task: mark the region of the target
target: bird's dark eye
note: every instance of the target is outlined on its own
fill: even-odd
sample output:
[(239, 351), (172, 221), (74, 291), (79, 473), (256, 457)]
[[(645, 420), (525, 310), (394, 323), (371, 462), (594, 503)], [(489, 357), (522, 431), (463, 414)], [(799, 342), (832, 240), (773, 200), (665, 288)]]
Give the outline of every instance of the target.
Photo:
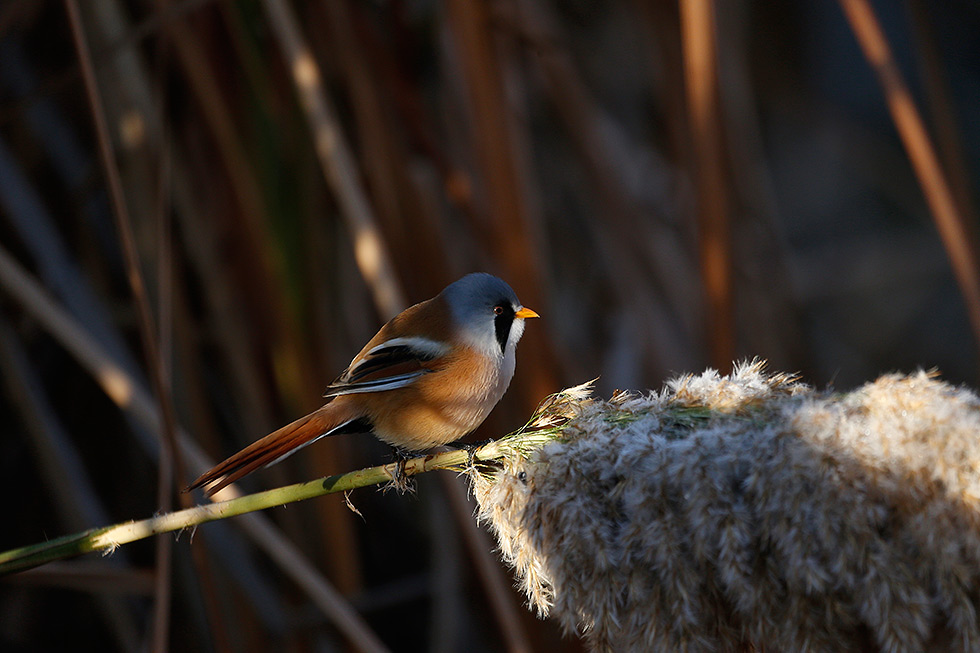
[(494, 307), (493, 311), (495, 315), (501, 315), (504, 313), (504, 309), (502, 305), (498, 305)]

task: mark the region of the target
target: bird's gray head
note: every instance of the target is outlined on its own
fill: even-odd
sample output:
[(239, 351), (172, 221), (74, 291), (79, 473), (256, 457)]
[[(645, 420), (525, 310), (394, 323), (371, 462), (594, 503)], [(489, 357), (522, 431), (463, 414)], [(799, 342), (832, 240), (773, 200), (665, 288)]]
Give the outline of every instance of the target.
[(512, 355), (524, 331), (524, 318), (538, 316), (532, 310), (523, 308), (515, 293), (505, 281), (486, 273), (472, 273), (463, 277), (444, 289), (442, 293), (450, 308), (455, 323), (470, 345), (494, 356)]

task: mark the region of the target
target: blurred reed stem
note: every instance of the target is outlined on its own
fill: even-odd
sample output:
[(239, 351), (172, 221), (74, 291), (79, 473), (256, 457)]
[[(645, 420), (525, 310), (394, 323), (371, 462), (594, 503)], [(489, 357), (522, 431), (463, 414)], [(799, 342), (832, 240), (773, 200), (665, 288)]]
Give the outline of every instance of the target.
[(342, 208), (342, 214), (348, 224), (359, 268), (373, 294), (381, 315), (387, 319), (401, 311), (407, 304), (399, 286), (387, 247), (360, 182), (356, 164), (329, 98), (323, 87), (320, 71), (312, 52), (301, 33), (295, 16), (288, 4), (272, 0), (266, 0), (263, 4), (273, 34), (277, 40), (313, 133), (315, 148), (326, 179)]
[(976, 256), (977, 249), (954, 197), (927, 130), (872, 6), (867, 0), (840, 0), (841, 5), (861, 48), (879, 80), (895, 125), (923, 191), (962, 293), (976, 342), (980, 346), (980, 270)]
[(680, 15), (685, 77), (685, 89), (688, 102), (689, 124), (694, 155), (701, 271), (705, 297), (705, 321), (710, 364), (723, 372), (730, 371), (735, 352), (731, 241), (728, 208), (728, 190), (719, 103), (716, 26), (714, 0), (680, 0)]
[[(164, 513), (172, 509), (174, 480), (182, 484), (183, 465), (176, 441), (176, 420), (171, 393), (164, 370), (157, 333), (142, 273), (139, 253), (133, 235), (130, 216), (123, 191), (122, 184), (90, 53), (76, 0), (65, 0), (97, 135), (103, 168), (111, 197), (114, 217), (132, 296), (137, 308), (139, 331), (154, 394), (159, 405), (161, 444), (158, 466), (157, 498), (159, 510)], [(172, 586), (172, 544), (164, 539), (157, 542), (153, 631), (152, 636), (152, 650), (163, 653), (169, 650), (169, 644)], [(205, 560), (199, 556), (196, 561), (206, 566)], [(200, 572), (207, 575), (203, 567)]]

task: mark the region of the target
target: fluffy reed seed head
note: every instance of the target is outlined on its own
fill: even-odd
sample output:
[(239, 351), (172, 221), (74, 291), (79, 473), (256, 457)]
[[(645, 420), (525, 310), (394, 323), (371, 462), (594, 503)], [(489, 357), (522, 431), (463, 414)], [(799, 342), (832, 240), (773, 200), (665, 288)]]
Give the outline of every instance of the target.
[(733, 650), (824, 651), (980, 651), (980, 401), (974, 393), (945, 384), (927, 373), (886, 376), (846, 395), (816, 392), (786, 375), (767, 374), (761, 361), (752, 361), (724, 377), (713, 371), (674, 379), (660, 394), (618, 394), (606, 402), (562, 394), (540, 413), (553, 422), (567, 421), (559, 433), (535, 450), (514, 449), (493, 477), (471, 474), (480, 514), (496, 534), (504, 560), (513, 566), (531, 605), (542, 615), (554, 615), (567, 631), (581, 632), (594, 650), (728, 651)]

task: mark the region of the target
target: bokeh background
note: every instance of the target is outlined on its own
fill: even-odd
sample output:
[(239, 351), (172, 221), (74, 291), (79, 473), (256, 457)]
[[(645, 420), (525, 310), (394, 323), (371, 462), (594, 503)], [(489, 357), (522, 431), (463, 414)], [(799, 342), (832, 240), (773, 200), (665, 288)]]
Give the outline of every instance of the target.
[[(597, 391), (657, 389), (671, 375), (757, 356), (820, 387), (850, 388), (887, 371), (937, 368), (948, 381), (977, 385), (977, 269), (972, 259), (980, 137), (980, 8), (967, 0), (815, 3), (666, 1), (426, 0), (223, 1), (219, 0), (4, 0), (0, 5), (0, 484), (4, 497), (0, 550), (176, 507), (189, 498), (174, 491), (202, 470), (187, 442), (215, 461), (318, 405), (320, 392), (389, 316), (469, 271), (486, 270), (505, 278), (543, 319), (529, 322), (511, 391), (472, 440), (499, 436), (521, 425), (541, 398), (558, 389), (599, 376)], [(367, 490), (335, 496), (241, 518), (0, 579), (0, 650), (334, 651), (381, 645), (397, 651), (579, 650), (579, 642), (526, 612), (486, 533), (475, 529), (459, 478), (437, 473), (420, 479), (414, 495)], [(391, 452), (371, 438), (340, 435), (242, 483), (253, 490), (390, 461)], [(927, 154), (902, 140), (882, 86), (855, 37), (861, 7), (871, 7), (895, 58), (885, 77), (904, 80), (927, 136)], [(181, 443), (173, 456), (166, 434), (174, 430)]]

